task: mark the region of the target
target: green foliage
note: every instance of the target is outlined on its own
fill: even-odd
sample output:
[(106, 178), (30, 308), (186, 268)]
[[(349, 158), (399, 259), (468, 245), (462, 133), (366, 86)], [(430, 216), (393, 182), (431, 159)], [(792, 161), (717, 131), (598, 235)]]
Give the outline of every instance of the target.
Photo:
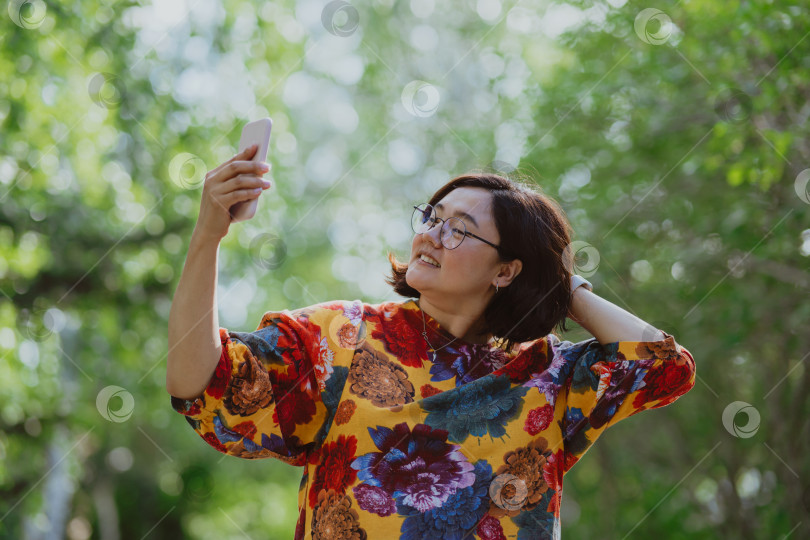
[[(254, 330), (264, 312), (341, 298), (375, 302), (393, 298), (383, 281), (389, 249), (403, 255), (409, 251), (408, 209), (453, 176), (487, 166), (529, 178), (562, 203), (579, 238), (600, 252), (598, 271), (590, 277), (597, 293), (671, 334), (697, 359), (698, 386), (674, 406), (639, 415), (612, 428), (566, 477), (562, 530), (572, 538), (806, 538), (810, 500), (806, 446), (810, 424), (810, 371), (807, 367), (810, 274), (807, 182), (799, 175), (810, 164), (808, 6), (801, 2), (681, 2), (655, 6), (664, 12), (637, 32), (633, 24), (647, 4), (620, 1), (555, 4), (392, 2), (355, 3), (359, 27), (344, 38), (327, 31), (321, 21), (322, 5), (304, 2), (100, 2), (24, 2), (10, 1), (0, 40), (0, 538), (32, 538), (52, 526), (74, 539), (106, 537), (111, 528), (126, 538), (290, 537), (295, 524), (299, 470), (279, 462), (224, 459), (197, 437), (171, 408), (164, 386), (168, 314), (199, 207), (203, 174), (234, 154), (242, 124), (262, 116), (272, 116), (272, 189), (262, 195), (256, 218), (233, 226), (220, 251), (220, 325), (236, 330)], [(752, 404), (762, 419), (755, 436), (736, 438), (722, 422), (723, 410), (735, 400)], [(425, 81), (439, 90), (435, 113), (425, 92), (403, 98), (411, 81)], [(112, 385), (124, 389), (104, 407), (97, 407), (98, 393)], [(125, 405), (126, 392), (135, 400), (132, 417), (104, 419)], [(565, 338), (576, 341), (590, 337), (579, 328)], [(565, 12), (580, 22), (564, 28)]]

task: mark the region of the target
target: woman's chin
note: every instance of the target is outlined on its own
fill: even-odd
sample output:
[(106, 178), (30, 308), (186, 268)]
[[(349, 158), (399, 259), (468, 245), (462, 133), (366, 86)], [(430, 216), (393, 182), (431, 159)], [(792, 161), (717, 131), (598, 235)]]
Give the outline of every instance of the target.
[(428, 285), (424, 277), (419, 275), (419, 271), (413, 271), (410, 269), (406, 272), (405, 279), (407, 285), (416, 290), (422, 293)]

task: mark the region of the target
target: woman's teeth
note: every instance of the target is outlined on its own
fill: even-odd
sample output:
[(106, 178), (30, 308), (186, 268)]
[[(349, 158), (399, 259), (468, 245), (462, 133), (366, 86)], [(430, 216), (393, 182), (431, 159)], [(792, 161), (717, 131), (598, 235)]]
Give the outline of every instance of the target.
[(440, 265), (434, 260), (424, 255), (420, 255), (420, 260), (421, 260), (436, 267), (440, 267)]

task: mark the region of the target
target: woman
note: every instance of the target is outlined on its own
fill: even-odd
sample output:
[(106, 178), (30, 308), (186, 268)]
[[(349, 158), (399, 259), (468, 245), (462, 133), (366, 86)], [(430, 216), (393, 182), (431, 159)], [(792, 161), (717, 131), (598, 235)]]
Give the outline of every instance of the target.
[[(248, 459), (273, 457), (304, 468), (295, 538), (483, 538), (558, 538), (563, 476), (606, 428), (639, 411), (668, 405), (695, 385), (695, 364), (691, 354), (671, 337), (593, 293), (587, 280), (571, 274), (568, 224), (554, 200), (497, 175), (477, 174), (454, 178), (414, 212), (414, 236), (407, 265), (388, 255), (393, 268), (389, 283), (408, 300), (370, 305), (360, 301), (332, 301), (290, 311), (266, 312), (254, 333), (230, 332), (216, 324), (216, 250), (230, 223), (228, 207), (259, 194), (241, 190), (259, 185), (261, 171), (246, 151), (209, 173), (205, 182), (201, 212), (170, 315), (170, 349), (167, 383), (172, 405), (209, 444), (221, 452)], [(551, 331), (569, 315), (595, 336), (578, 344), (560, 340)]]

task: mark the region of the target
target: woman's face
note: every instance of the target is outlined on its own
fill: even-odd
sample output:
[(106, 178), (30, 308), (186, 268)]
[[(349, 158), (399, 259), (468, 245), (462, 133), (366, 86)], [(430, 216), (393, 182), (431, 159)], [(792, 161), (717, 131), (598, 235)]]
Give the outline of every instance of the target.
[[(496, 248), (468, 235), (455, 249), (445, 249), (440, 240), (440, 230), (442, 222), (438, 223), (426, 233), (414, 234), (406, 278), (406, 283), (424, 295), (437, 294), (448, 299), (455, 297), (464, 300), (487, 296), (490, 292), (501, 263)], [(437, 217), (445, 219), (456, 216), (465, 223), (467, 231), (498, 245), (500, 240), (492, 212), (492, 195), (487, 189), (473, 187), (460, 187), (450, 192), (435, 205)], [(440, 264), (439, 268), (420, 259), (420, 254), (427, 254)]]

